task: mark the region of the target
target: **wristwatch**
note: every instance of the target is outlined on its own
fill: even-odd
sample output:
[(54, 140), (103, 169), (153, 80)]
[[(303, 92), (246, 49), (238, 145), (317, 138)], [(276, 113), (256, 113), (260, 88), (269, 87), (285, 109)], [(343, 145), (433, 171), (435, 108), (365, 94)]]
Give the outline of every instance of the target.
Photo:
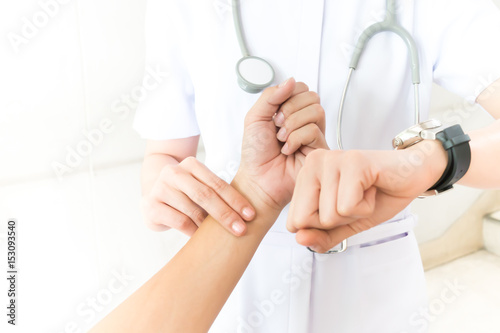
[(395, 137), (392, 143), (395, 150), (407, 148), (423, 140), (439, 140), (442, 144), (448, 155), (448, 163), (444, 172), (440, 179), (427, 191), (421, 195), (423, 197), (435, 195), (452, 189), (454, 184), (463, 177), (469, 168), (471, 160), (470, 137), (464, 133), (460, 125), (443, 126), (438, 120), (432, 119), (413, 126), (402, 132)]

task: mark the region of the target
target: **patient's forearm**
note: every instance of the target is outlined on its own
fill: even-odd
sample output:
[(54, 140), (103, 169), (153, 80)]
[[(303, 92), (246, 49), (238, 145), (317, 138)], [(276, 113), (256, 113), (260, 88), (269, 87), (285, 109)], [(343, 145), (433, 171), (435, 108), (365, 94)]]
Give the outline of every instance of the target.
[(199, 229), (175, 257), (145, 284), (98, 324), (91, 332), (196, 332), (207, 332), (246, 268), (261, 241), (279, 214), (279, 210), (268, 205), (245, 184), (235, 179), (233, 186), (249, 199), (256, 209), (257, 214), (255, 220), (248, 223), (248, 231), (246, 235), (238, 238), (232, 235), (210, 217), (205, 220)]

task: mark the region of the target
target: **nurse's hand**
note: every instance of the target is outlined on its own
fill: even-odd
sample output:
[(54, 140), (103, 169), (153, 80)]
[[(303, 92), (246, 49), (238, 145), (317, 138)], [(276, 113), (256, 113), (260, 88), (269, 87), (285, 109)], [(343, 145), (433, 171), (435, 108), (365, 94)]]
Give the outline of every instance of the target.
[[(325, 114), (324, 110), (320, 104), (320, 99), (317, 93), (308, 90), (308, 87), (303, 83), (299, 81), (296, 85), (292, 96), (282, 104), (273, 119), (275, 124), (279, 129), (276, 136), (279, 141), (283, 142), (282, 153), (288, 155), (292, 154), (302, 147), (317, 148), (328, 148), (324, 138), (325, 130)], [(318, 128), (323, 135), (321, 135), (317, 132)]]
[(244, 234), (246, 227), (245, 222), (250, 221), (255, 217), (255, 211), (249, 201), (234, 188), (219, 177), (194, 157), (187, 157), (179, 163), (171, 163), (162, 167), (150, 190), (143, 197), (141, 202), (147, 226), (156, 231), (162, 231), (174, 228), (191, 237), (209, 214), (230, 232), (237, 236)]
[[(275, 209), (281, 210), (291, 199), (296, 177), (305, 160), (307, 154), (316, 148), (328, 148), (324, 135), (324, 112), (319, 103), (319, 98), (317, 94), (309, 91), (308, 87), (303, 83), (298, 83), (292, 78), (278, 86), (267, 88), (252, 108), (246, 115), (240, 167), (235, 179), (253, 189), (262, 200)], [(278, 121), (281, 128), (286, 128), (289, 133), (282, 137), (278, 135), (285, 143), (280, 142), (277, 138), (277, 128), (276, 123), (281, 111), (284, 115), (283, 123)]]
[(408, 149), (395, 151), (338, 151), (316, 150), (307, 156), (305, 165), (298, 176), (287, 221), (287, 229), (296, 234), (297, 243), (311, 248), (317, 252), (325, 252), (337, 245), (345, 239), (390, 219), (406, 207), (417, 197), (435, 184), (444, 171), (447, 163), (447, 156), (439, 141), (424, 141)]

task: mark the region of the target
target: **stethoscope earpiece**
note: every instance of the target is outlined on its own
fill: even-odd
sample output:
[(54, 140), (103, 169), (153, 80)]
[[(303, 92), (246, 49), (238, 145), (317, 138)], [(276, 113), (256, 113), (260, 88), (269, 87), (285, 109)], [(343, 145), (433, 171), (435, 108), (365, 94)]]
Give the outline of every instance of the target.
[(252, 56), (248, 56), (240, 59), (236, 65), (237, 80), (240, 87), (245, 91), (249, 93), (258, 93), (267, 87), (270, 86), (274, 79), (275, 74), (272, 66), (265, 60), (261, 58)]

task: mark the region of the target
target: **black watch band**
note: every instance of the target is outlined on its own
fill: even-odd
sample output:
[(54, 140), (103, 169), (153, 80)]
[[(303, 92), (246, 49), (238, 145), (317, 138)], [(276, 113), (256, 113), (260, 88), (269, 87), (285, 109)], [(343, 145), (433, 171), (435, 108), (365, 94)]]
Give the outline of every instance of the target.
[(460, 125), (454, 125), (443, 130), (436, 134), (436, 139), (440, 141), (448, 154), (448, 163), (442, 177), (428, 190), (434, 190), (438, 192), (443, 192), (453, 187), (453, 185), (465, 175), (469, 168), (471, 160), (471, 152), (469, 143), (470, 137), (464, 133)]

